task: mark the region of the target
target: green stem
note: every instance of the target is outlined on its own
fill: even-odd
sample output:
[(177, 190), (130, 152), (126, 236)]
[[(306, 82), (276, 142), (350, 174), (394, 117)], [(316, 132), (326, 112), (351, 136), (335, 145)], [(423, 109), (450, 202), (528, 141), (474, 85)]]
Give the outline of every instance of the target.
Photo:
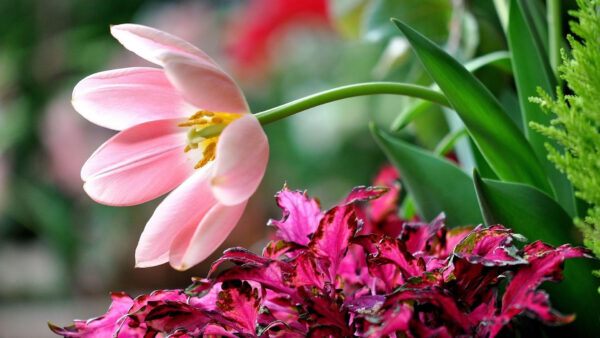
[(403, 83), (385, 82), (368, 82), (339, 87), (314, 94), (305, 97), (259, 113), (255, 114), (262, 125), (274, 122), (302, 111), (327, 103), (352, 97), (379, 94), (389, 94), (409, 96), (423, 99), (445, 106), (450, 107), (450, 106), (444, 95), (438, 91), (426, 87)]
[(560, 50), (562, 41), (561, 12), (561, 0), (548, 0), (547, 7), (548, 34), (549, 40), (549, 59), (552, 70), (559, 81), (560, 81), (560, 77), (558, 75), (558, 67), (561, 59)]

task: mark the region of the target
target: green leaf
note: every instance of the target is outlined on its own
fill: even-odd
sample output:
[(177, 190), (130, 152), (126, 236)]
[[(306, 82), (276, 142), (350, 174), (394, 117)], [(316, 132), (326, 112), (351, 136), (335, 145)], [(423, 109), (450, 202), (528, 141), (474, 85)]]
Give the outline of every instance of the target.
[(448, 225), (453, 226), (479, 224), (482, 220), (478, 207), (476, 195), (470, 178), (467, 174), (451, 163), (426, 152), (395, 137), (371, 124), (370, 128), (377, 143), (400, 172), (407, 189), (413, 199), (419, 215), (426, 220), (431, 220), (442, 212), (446, 213)]
[(400, 214), (403, 219), (408, 220), (412, 220), (416, 213), (414, 202), (411, 196), (407, 196), (404, 200), (400, 208)]
[(479, 203), (486, 225), (502, 224), (512, 228), (532, 241), (539, 239), (547, 243), (557, 246), (574, 239), (573, 222), (571, 218), (558, 203), (545, 193), (533, 187), (518, 183), (513, 183), (481, 178), (479, 174), (475, 169), (473, 177)]
[[(507, 51), (497, 51), (474, 58), (464, 64), (465, 68), (471, 72), (474, 72), (488, 65), (494, 65), (503, 70), (511, 72), (510, 55)], [(396, 118), (392, 124), (391, 130), (397, 132), (405, 127), (417, 116), (426, 111), (433, 105), (429, 102), (420, 100), (415, 104), (411, 105), (402, 111)], [(432, 89), (438, 89), (438, 87), (434, 84), (429, 87)]]
[(527, 21), (523, 1), (513, 0), (510, 3), (507, 37), (512, 55), (512, 65), (522, 113), (525, 134), (542, 165), (553, 187), (559, 202), (571, 216), (575, 216), (575, 203), (573, 189), (566, 176), (556, 169), (554, 165), (547, 158), (548, 153), (544, 145), (549, 140), (543, 135), (530, 127), (529, 123), (533, 121), (543, 125), (550, 125), (551, 116), (543, 112), (539, 104), (528, 101), (530, 97), (537, 96), (537, 88), (541, 87), (547, 93), (553, 92), (557, 84), (549, 64), (546, 52), (534, 27)]
[(479, 150), (475, 145), (472, 139), (470, 137), (469, 140), (470, 149), (472, 150), (474, 166), (475, 166), (480, 174), (485, 178), (498, 179), (497, 175), (495, 173), (484, 158)]
[[(479, 203), (486, 225), (501, 224), (511, 228), (517, 233), (524, 235), (531, 242), (539, 240), (552, 245), (557, 246), (567, 243), (580, 244), (580, 240), (572, 224), (572, 219), (560, 205), (545, 193), (535, 188), (521, 184), (504, 182), (481, 178), (477, 171), (474, 171), (473, 177)], [(595, 332), (600, 329), (600, 322), (597, 317), (596, 305), (600, 303), (600, 295), (596, 292), (598, 280), (591, 275), (591, 270), (598, 268), (598, 261), (577, 259), (568, 261), (566, 265), (565, 278), (560, 284), (547, 288), (551, 293), (551, 299), (555, 308), (564, 313), (576, 312), (577, 318), (573, 327), (569, 326), (569, 330), (575, 329), (578, 333)]]
[(471, 74), (457, 61), (429, 40), (400, 21), (392, 19), (407, 38), (424, 65), (464, 123), (471, 137), (492, 169), (502, 180), (529, 184), (551, 194), (552, 190), (544, 171), (527, 141), (500, 104), (484, 85)]
[(433, 153), (438, 156), (443, 156), (451, 151), (458, 140), (467, 135), (466, 129), (460, 129), (456, 131), (448, 133), (438, 144), (434, 150)]
[[(549, 48), (549, 40), (545, 37), (548, 37), (548, 27), (545, 7), (542, 1), (536, 1), (528, 0), (526, 1), (518, 0), (522, 10), (526, 15), (526, 20), (528, 24), (532, 27), (536, 35), (540, 38), (539, 42), (541, 47), (547, 52)], [(509, 8), (509, 26), (510, 24), (510, 10)], [(512, 3), (512, 0), (508, 1)]]
[(491, 65), (495, 66), (500, 69), (508, 73), (512, 72), (510, 61), (510, 52), (502, 50), (500, 51), (496, 51), (485, 54), (472, 59), (464, 63), (464, 67), (470, 72), (474, 72), (486, 66)]
[(364, 22), (363, 31), (366, 38), (373, 41), (377, 41), (386, 40), (397, 35), (397, 31), (393, 27), (389, 25), (389, 19), (392, 15), (398, 17), (423, 31), (425, 35), (436, 41), (441, 42), (445, 41), (448, 35), (448, 27), (452, 12), (452, 6), (450, 0), (428, 0), (410, 1), (388, 0), (370, 0), (364, 14), (365, 18)]

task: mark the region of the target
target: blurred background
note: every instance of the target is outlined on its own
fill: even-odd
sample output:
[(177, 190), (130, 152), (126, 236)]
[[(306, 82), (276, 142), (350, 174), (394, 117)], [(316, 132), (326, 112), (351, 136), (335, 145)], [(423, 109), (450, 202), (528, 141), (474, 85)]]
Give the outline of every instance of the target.
[[(192, 276), (206, 276), (207, 267), (228, 246), (243, 246), (258, 252), (270, 235), (266, 220), (282, 216), (272, 196), (286, 183), (292, 189), (306, 189), (327, 208), (345, 196), (353, 186), (368, 184), (386, 160), (368, 133), (369, 120), (387, 129), (410, 100), (389, 96), (360, 97), (328, 104), (265, 127), (272, 152), (266, 175), (236, 229), (215, 255), (203, 264), (184, 272), (173, 271), (168, 265), (146, 269), (134, 269), (134, 251), (140, 233), (160, 199), (136, 207), (118, 208), (95, 204), (83, 191), (79, 173), (82, 164), (113, 132), (86, 122), (70, 105), (71, 90), (81, 78), (102, 70), (150, 64), (124, 49), (110, 34), (108, 25), (129, 22), (149, 25), (182, 37), (203, 49), (236, 79), (244, 91), (255, 113), (315, 92), (346, 84), (377, 80), (405, 81), (427, 85), (431, 82), (388, 17), (398, 17), (431, 38), (462, 60), (507, 47), (491, 1), (433, 0), (227, 0), (200, 1), (114, 0), (90, 1), (60, 0), (0, 0), (0, 337), (52, 337), (45, 322), (66, 326), (75, 318), (87, 318), (103, 314), (110, 303), (109, 291), (124, 291), (133, 296), (160, 288), (179, 288), (187, 286)], [(432, 150), (450, 128), (440, 108), (434, 107), (402, 132), (402, 136)], [(477, 76), (492, 78), (490, 90), (500, 90), (511, 77), (500, 70), (484, 68)], [(513, 93), (496, 93), (508, 105), (517, 105)]]

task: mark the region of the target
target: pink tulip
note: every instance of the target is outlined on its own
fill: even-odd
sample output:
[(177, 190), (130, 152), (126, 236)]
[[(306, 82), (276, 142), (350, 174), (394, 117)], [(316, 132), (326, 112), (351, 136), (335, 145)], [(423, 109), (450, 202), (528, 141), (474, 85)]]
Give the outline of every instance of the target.
[(236, 83), (206, 54), (189, 43), (167, 33), (141, 25), (124, 24), (111, 27), (111, 34), (128, 49), (147, 60), (161, 66), (163, 69), (144, 67), (119, 69), (97, 73), (82, 80), (74, 89), (72, 103), (76, 110), (91, 122), (120, 132), (103, 144), (85, 163), (81, 172), (85, 190), (92, 199), (103, 204), (121, 206), (141, 204), (173, 190), (157, 208), (143, 231), (136, 250), (136, 267), (149, 267), (169, 262), (175, 269), (184, 270), (204, 260), (223, 242), (240, 218), (248, 199), (257, 188), (264, 174), (268, 157), (268, 144), (266, 136), (258, 120), (250, 113), (246, 100)]

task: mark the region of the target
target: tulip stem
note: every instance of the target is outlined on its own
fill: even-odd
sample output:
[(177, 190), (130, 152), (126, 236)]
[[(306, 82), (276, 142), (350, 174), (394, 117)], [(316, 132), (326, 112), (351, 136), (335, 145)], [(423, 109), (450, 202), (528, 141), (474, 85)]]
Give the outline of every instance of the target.
[(297, 113), (320, 105), (339, 100), (359, 96), (381, 94), (390, 94), (407, 96), (419, 98), (444, 106), (450, 107), (446, 97), (440, 92), (427, 87), (403, 83), (385, 82), (370, 82), (349, 85), (331, 89), (304, 97), (282, 105), (255, 114), (262, 125), (274, 122)]

